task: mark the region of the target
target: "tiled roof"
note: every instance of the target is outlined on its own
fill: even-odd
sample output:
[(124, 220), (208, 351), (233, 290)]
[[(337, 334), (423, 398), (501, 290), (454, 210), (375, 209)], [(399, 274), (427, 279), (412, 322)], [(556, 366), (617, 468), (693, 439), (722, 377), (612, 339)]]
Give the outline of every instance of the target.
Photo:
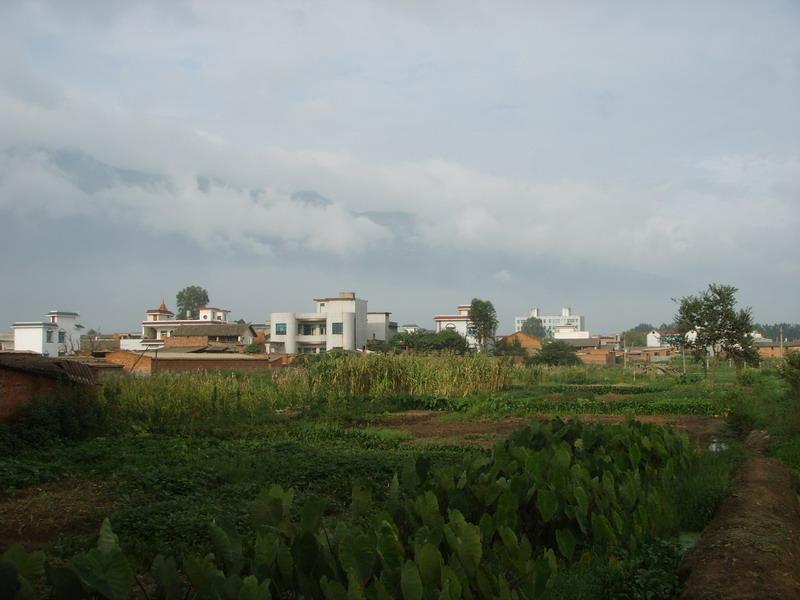
[(22, 372), (34, 374), (59, 380), (67, 380), (77, 383), (91, 385), (96, 382), (91, 368), (86, 364), (77, 361), (44, 357), (36, 354), (20, 353), (0, 353), (0, 367)]
[(212, 322), (194, 325), (183, 325), (176, 328), (173, 335), (177, 337), (190, 336), (241, 336), (245, 335), (249, 332), (254, 335), (255, 333), (249, 325), (243, 324), (217, 323)]

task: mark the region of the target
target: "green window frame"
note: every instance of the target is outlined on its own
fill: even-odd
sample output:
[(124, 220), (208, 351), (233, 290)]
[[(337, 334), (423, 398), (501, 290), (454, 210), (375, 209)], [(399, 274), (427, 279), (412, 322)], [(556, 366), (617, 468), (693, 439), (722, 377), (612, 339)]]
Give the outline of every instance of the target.
[(276, 323), (275, 326), (275, 335), (286, 335), (287, 333), (287, 324), (285, 323)]
[(343, 334), (343, 323), (341, 322), (333, 322), (332, 325), (332, 334), (335, 335), (339, 335)]

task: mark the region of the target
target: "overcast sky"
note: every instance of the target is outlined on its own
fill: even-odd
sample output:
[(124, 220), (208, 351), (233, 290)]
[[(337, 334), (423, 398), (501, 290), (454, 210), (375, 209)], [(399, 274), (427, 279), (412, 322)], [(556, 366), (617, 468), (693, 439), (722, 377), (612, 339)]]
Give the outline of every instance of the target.
[(108, 331), (137, 329), (145, 311), (164, 299), (173, 309), (177, 290), (193, 283), (206, 287), (213, 302), (250, 321), (265, 321), (270, 311), (312, 311), (312, 298), (352, 289), (398, 321), (432, 327), (432, 317), (474, 297), (491, 299), (499, 312), (502, 333), (513, 331), (513, 318), (538, 305), (548, 315), (570, 304), (594, 333), (619, 331), (643, 321), (668, 322), (676, 310), (671, 298), (696, 292), (711, 281), (734, 284), (759, 321), (800, 321), (800, 2), (693, 2), (307, 1), (258, 2), (87, 0), (77, 2), (4, 0), (0, 5), (0, 257), (0, 330), (55, 308), (80, 312), (84, 325)]

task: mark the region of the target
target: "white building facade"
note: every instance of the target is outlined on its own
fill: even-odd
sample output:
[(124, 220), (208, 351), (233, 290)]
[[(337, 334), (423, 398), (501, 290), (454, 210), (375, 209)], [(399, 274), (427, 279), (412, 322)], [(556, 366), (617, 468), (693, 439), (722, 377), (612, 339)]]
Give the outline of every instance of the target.
[(78, 323), (79, 314), (75, 312), (54, 310), (47, 313), (45, 321), (37, 322), (18, 322), (13, 324), (14, 336), (14, 351), (19, 352), (30, 352), (52, 357), (80, 352), (80, 337), (84, 327)]
[(269, 337), (268, 352), (291, 354), (316, 353), (335, 350), (363, 351), (369, 340), (390, 341), (397, 329), (396, 324), (390, 321), (390, 312), (369, 312), (367, 300), (357, 298), (355, 292), (342, 292), (336, 297), (314, 299), (316, 311), (311, 313), (277, 312), (271, 313), (269, 325)]
[[(146, 310), (145, 321), (142, 321), (142, 338), (141, 343), (137, 344), (136, 349), (163, 345), (163, 339), (172, 336), (177, 328), (184, 325), (194, 325), (212, 323), (227, 324), (230, 310), (205, 306), (198, 307), (198, 319), (175, 319), (175, 314), (162, 302), (159, 308)], [(160, 344), (153, 342), (162, 342)]]
[(442, 314), (434, 316), (435, 332), (438, 333), (444, 331), (453, 331), (465, 337), (469, 347), (472, 349), (478, 348), (478, 343), (475, 335), (475, 331), (470, 318), (470, 311), (471, 307), (468, 303), (457, 306), (457, 314)]
[(534, 317), (540, 320), (543, 327), (549, 336), (559, 339), (584, 339), (591, 336), (585, 327), (585, 318), (581, 315), (573, 314), (570, 307), (563, 307), (560, 315), (543, 315), (538, 307), (533, 307), (528, 316), (515, 317), (515, 331), (522, 331), (522, 326), (527, 319)]

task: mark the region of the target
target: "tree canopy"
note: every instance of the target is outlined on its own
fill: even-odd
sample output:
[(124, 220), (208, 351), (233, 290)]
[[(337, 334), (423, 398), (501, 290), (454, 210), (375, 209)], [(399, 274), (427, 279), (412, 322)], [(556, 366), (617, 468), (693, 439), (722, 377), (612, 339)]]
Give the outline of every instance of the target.
[(738, 369), (746, 362), (758, 363), (758, 355), (753, 345), (751, 307), (736, 310), (736, 294), (738, 290), (735, 286), (711, 283), (706, 290), (694, 295), (686, 296), (679, 299), (679, 307), (675, 317), (676, 326), (680, 335), (679, 339), (698, 361), (710, 356), (712, 368), (712, 380), (715, 380), (717, 364), (721, 353), (733, 359)]
[(543, 326), (541, 320), (535, 317), (530, 317), (524, 321), (522, 325), (521, 331), (531, 336), (543, 339), (547, 337), (547, 332)]
[(470, 327), (479, 347), (484, 350), (488, 349), (489, 343), (494, 337), (499, 322), (497, 316), (495, 309), (491, 301), (473, 298), (470, 307)]
[(399, 333), (392, 339), (390, 344), (391, 348), (397, 351), (404, 351), (408, 350), (422, 353), (435, 352), (443, 352), (447, 351), (462, 354), (468, 352), (468, 345), (466, 339), (461, 335), (454, 331), (445, 330), (437, 333), (427, 332)]
[(177, 293), (176, 301), (178, 312), (178, 319), (185, 319), (190, 318), (197, 319), (199, 315), (198, 307), (206, 305), (209, 301), (208, 293), (204, 288), (195, 285), (184, 288)]
[(577, 351), (575, 347), (562, 340), (548, 338), (543, 343), (541, 350), (528, 361), (533, 364), (560, 365), (574, 365), (581, 364), (581, 360), (577, 355)]

